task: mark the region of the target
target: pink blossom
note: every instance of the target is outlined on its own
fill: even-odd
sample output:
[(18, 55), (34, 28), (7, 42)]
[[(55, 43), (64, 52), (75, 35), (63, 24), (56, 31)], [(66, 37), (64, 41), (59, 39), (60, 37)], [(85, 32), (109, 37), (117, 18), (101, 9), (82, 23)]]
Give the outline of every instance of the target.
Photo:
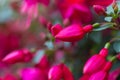
[(3, 80), (18, 80), (15, 76), (11, 74), (7, 74), (7, 76), (6, 74)]
[(104, 48), (99, 52), (101, 53), (94, 55), (85, 63), (83, 71), (84, 74), (92, 74), (99, 71), (103, 69), (105, 64), (106, 64), (106, 59), (108, 52), (108, 50)]
[(46, 75), (39, 69), (35, 68), (24, 68), (23, 70), (22, 68), (21, 75), (20, 73), (22, 80), (48, 80)]
[(106, 15), (104, 7), (99, 5), (93, 5), (94, 11), (99, 15)]
[(57, 35), (62, 29), (62, 26), (59, 24), (55, 24), (57, 25), (52, 26), (51, 31), (53, 36)]
[(85, 74), (81, 77), (80, 78), (79, 80), (89, 80), (90, 76), (91, 75)]
[(89, 80), (108, 80), (108, 78), (109, 72), (112, 66), (112, 62), (107, 62), (104, 68), (102, 68), (104, 69), (100, 71), (95, 73), (91, 76)]
[(92, 14), (90, 10), (90, 7), (94, 5), (108, 6), (109, 5), (114, 1), (112, 0), (61, 0), (63, 1), (59, 0), (56, 0), (56, 3), (59, 8), (59, 10), (60, 10), (62, 15), (64, 19), (68, 18), (71, 22), (76, 22), (80, 23), (81, 21), (82, 24), (90, 22), (92, 19)]
[(69, 80), (74, 80), (73, 76), (69, 69), (63, 64), (58, 64), (60, 65), (53, 66), (50, 70), (48, 76), (49, 80), (62, 80), (60, 79)]
[(17, 50), (10, 53), (6, 56), (4, 57), (2, 61), (9, 64), (13, 64), (19, 62), (27, 62), (31, 60), (32, 59), (32, 55), (31, 52), (28, 51), (30, 50), (24, 49), (20, 50)]
[(117, 80), (117, 78), (120, 74), (120, 68), (118, 68), (116, 69), (111, 72), (110, 73), (109, 75), (108, 80)]
[(86, 33), (90, 32), (93, 28), (92, 29), (92, 25), (87, 26), (83, 28), (82, 29), (81, 25), (77, 24), (73, 24), (69, 26), (60, 31), (56, 36), (55, 34), (55, 38), (62, 41), (70, 42), (74, 42), (80, 40), (84, 37)]

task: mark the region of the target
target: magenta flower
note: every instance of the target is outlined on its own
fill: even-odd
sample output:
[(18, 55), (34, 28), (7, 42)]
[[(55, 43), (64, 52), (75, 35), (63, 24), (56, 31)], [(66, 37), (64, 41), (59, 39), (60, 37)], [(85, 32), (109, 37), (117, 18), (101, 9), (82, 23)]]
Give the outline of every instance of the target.
[[(7, 74), (7, 76), (6, 74), (3, 80), (18, 80), (15, 76), (11, 74)], [(1, 78), (1, 80), (2, 80), (2, 79)]]
[(13, 64), (19, 62), (27, 62), (31, 60), (32, 58), (32, 56), (31, 51), (30, 53), (28, 49), (23, 49), (21, 50), (17, 50), (10, 53), (6, 56), (4, 57), (2, 61), (9, 64)]
[(92, 25), (88, 25), (83, 28), (84, 27), (80, 27), (82, 26), (78, 24), (73, 24), (69, 26), (60, 31), (59, 33), (55, 35), (55, 38), (62, 41), (70, 42), (74, 42), (82, 39), (85, 35), (87, 33), (92, 31), (93, 27)]
[(108, 80), (117, 80), (117, 78), (120, 74), (120, 68), (118, 68), (116, 69), (111, 72), (110, 73), (109, 75)]
[(99, 5), (93, 5), (94, 11), (99, 15), (106, 15), (104, 7)]
[(89, 80), (90, 76), (91, 75), (85, 74), (81, 77), (80, 78), (79, 80)]
[(23, 80), (48, 80), (46, 74), (43, 74), (45, 73), (40, 70), (41, 69), (34, 68), (26, 68), (22, 69), (22, 70), (20, 74), (22, 79)]
[(62, 80), (60, 79), (69, 80), (74, 80), (73, 76), (69, 69), (63, 64), (59, 64), (59, 65), (54, 66), (49, 70), (48, 77), (49, 80)]
[(94, 55), (88, 60), (84, 66), (83, 73), (86, 74), (92, 74), (99, 71), (103, 69), (105, 64), (106, 64), (106, 59), (108, 52), (108, 50), (104, 48), (99, 52), (101, 53)]
[(108, 80), (108, 78), (109, 72), (112, 66), (112, 62), (107, 62), (103, 70), (100, 71), (95, 73), (91, 76), (89, 80)]
[[(91, 21), (92, 19), (92, 14), (90, 10), (90, 7), (94, 5), (98, 5), (105, 6), (105, 7), (109, 5), (114, 1), (112, 0), (61, 0), (63, 1), (59, 0), (56, 0), (56, 3), (59, 8), (60, 11), (64, 19), (68, 18), (71, 22), (79, 22), (80, 24), (80, 21), (83, 25), (83, 23), (87, 23)], [(86, 15), (88, 16), (85, 16)]]
[(57, 24), (51, 27), (51, 32), (53, 36), (57, 35), (62, 29), (62, 26), (59, 24)]

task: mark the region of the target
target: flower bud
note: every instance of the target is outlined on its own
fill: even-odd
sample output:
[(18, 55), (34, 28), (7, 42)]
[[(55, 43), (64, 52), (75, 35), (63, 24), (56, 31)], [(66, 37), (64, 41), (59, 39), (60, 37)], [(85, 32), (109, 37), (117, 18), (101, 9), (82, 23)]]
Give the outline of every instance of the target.
[(89, 80), (90, 76), (91, 75), (85, 74), (81, 77), (80, 78), (79, 80)]
[(52, 26), (51, 31), (53, 36), (57, 35), (62, 29), (62, 26), (59, 24), (55, 24), (57, 25)]
[[(90, 32), (91, 31), (92, 27), (91, 29), (92, 26), (88, 26), (83, 28), (78, 24), (73, 24), (69, 26), (59, 32), (55, 37), (57, 39), (68, 42), (74, 42), (80, 40), (84, 37), (87, 32)], [(89, 31), (89, 30), (90, 30), (90, 31)]]
[(53, 66), (50, 70), (48, 76), (49, 80), (62, 80), (60, 79), (69, 80), (74, 80), (73, 76), (69, 69), (63, 64), (58, 64), (60, 65)]
[(107, 62), (103, 70), (102, 70), (98, 72), (97, 72), (91, 76), (89, 80), (108, 80), (108, 73), (110, 70), (112, 66), (112, 62), (108, 61), (110, 62)]
[[(18, 80), (16, 77), (11, 74), (7, 74), (4, 78), (3, 80)], [(0, 80), (2, 80), (1, 78)]]
[(103, 48), (100, 52), (100, 53), (91, 57), (86, 63), (84, 67), (83, 72), (85, 74), (90, 74), (100, 71), (102, 68), (103, 70), (103, 68), (106, 63), (106, 57), (108, 53), (108, 50), (105, 48)]
[(102, 50), (98, 53), (102, 56), (105, 57), (107, 57), (108, 53), (108, 49), (106, 48), (105, 48), (101, 49)]
[(120, 68), (119, 67), (111, 72), (110, 73), (108, 79), (109, 80), (119, 80), (117, 78), (119, 77), (120, 73)]
[(71, 72), (67, 67), (67, 65), (66, 67), (63, 63), (63, 74), (64, 80), (74, 80), (74, 78)]
[(63, 77), (63, 73), (61, 67), (61, 65), (58, 65), (54, 66), (49, 70), (48, 77), (49, 80), (61, 80)]
[(28, 51), (30, 50), (25, 49), (21, 49), (23, 50), (17, 50), (10, 53), (4, 58), (3, 59), (2, 61), (9, 64), (13, 64), (19, 62), (27, 62), (31, 60), (32, 58), (32, 54)]
[(22, 79), (23, 80), (47, 80), (47, 76), (39, 69), (35, 68), (24, 68), (23, 70), (22, 68), (20, 75)]
[(102, 70), (105, 64), (106, 64), (106, 60), (103, 56), (99, 55), (95, 55), (91, 57), (86, 63), (83, 69), (83, 73), (86, 74), (91, 74), (101, 70), (101, 68)]
[(94, 5), (93, 7), (95, 11), (98, 15), (106, 15), (106, 13), (104, 7), (99, 5)]
[(36, 67), (39, 67), (41, 69), (48, 69), (49, 67), (49, 63), (48, 59), (46, 55), (43, 55), (43, 56), (40, 60), (38, 64), (36, 64)]
[(108, 80), (107, 76), (108, 78), (108, 73), (103, 71), (100, 71), (92, 75), (89, 79), (90, 80)]

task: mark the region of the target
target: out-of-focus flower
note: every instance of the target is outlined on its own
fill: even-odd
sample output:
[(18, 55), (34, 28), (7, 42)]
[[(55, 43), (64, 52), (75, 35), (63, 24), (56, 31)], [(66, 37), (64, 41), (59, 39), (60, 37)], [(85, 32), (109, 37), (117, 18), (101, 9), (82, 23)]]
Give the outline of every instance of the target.
[(36, 68), (25, 68), (23, 69), (22, 70), (20, 74), (22, 79), (25, 80), (48, 80), (47, 77), (46, 73), (45, 75), (44, 72), (43, 73), (40, 69)]
[(117, 79), (120, 75), (120, 68), (118, 68), (116, 69), (111, 72), (110, 73), (108, 79), (109, 80), (117, 80)]
[(39, 12), (38, 9), (39, 3), (44, 4), (47, 6), (49, 4), (49, 0), (23, 0), (23, 1), (20, 12), (22, 13), (20, 14), (26, 14), (27, 16), (26, 24), (30, 26), (32, 19), (37, 18), (39, 13), (37, 12)]
[(82, 26), (78, 24), (73, 24), (63, 29), (57, 34), (55, 36), (56, 39), (63, 41), (70, 42), (74, 42), (82, 39), (85, 35), (87, 33), (92, 31), (93, 27), (92, 25), (88, 25), (83, 28), (84, 27), (80, 27)]
[(32, 55), (30, 51), (27, 49), (23, 49), (21, 50), (17, 50), (10, 53), (6, 56), (4, 57), (2, 61), (9, 64), (13, 64), (19, 62), (27, 62), (31, 60), (32, 59)]
[(89, 80), (89, 79), (91, 75), (85, 74), (81, 77), (80, 78), (79, 80)]
[(99, 71), (103, 69), (105, 64), (106, 64), (106, 59), (108, 52), (109, 51), (105, 48), (104, 48), (99, 52), (100, 53), (93, 56), (88, 60), (84, 66), (83, 73), (86, 74), (92, 74)]
[(63, 1), (59, 0), (55, 0), (57, 5), (58, 6), (60, 11), (61, 11), (61, 13), (64, 19), (68, 18), (71, 22), (76, 22), (80, 23), (80, 21), (83, 25), (83, 23), (87, 23), (91, 21), (92, 19), (92, 14), (90, 10), (90, 7), (94, 5), (98, 5), (105, 6), (105, 7), (109, 5), (114, 1), (112, 0), (101, 0), (103, 1), (99, 0), (61, 0)]
[(69, 69), (63, 64), (59, 64), (59, 65), (54, 66), (49, 70), (48, 79), (51, 80), (62, 80), (60, 79), (69, 80), (74, 80), (73, 76)]
[(62, 29), (62, 26), (59, 24), (55, 24), (57, 25), (53, 25), (51, 28), (51, 32), (53, 36), (57, 35)]
[(98, 72), (93, 74), (89, 79), (90, 80), (108, 80), (109, 70), (110, 70), (112, 66), (112, 62), (107, 62), (103, 70), (102, 70)]
[(1, 44), (0, 49), (0, 60), (4, 57), (9, 53), (14, 50), (20, 47), (20, 40), (21, 36), (18, 35), (13, 33), (8, 33), (7, 35), (6, 31), (8, 30), (4, 31), (0, 29), (0, 46)]
[(41, 69), (48, 69), (50, 66), (48, 59), (46, 55), (43, 55), (43, 56), (40, 60), (38, 64), (36, 64), (36, 68), (37, 67)]
[(99, 15), (106, 15), (104, 7), (99, 5), (93, 5), (94, 11)]
[(11, 74), (7, 74), (7, 76), (6, 74), (3, 80), (18, 80), (16, 77)]

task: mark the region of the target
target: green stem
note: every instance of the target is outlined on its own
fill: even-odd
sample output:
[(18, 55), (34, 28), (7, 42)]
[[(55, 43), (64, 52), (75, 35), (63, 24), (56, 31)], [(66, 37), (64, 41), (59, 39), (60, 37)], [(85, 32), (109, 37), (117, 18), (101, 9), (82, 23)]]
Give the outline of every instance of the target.
[(107, 42), (104, 47), (105, 48), (107, 48), (107, 50), (110, 46), (110, 42)]

